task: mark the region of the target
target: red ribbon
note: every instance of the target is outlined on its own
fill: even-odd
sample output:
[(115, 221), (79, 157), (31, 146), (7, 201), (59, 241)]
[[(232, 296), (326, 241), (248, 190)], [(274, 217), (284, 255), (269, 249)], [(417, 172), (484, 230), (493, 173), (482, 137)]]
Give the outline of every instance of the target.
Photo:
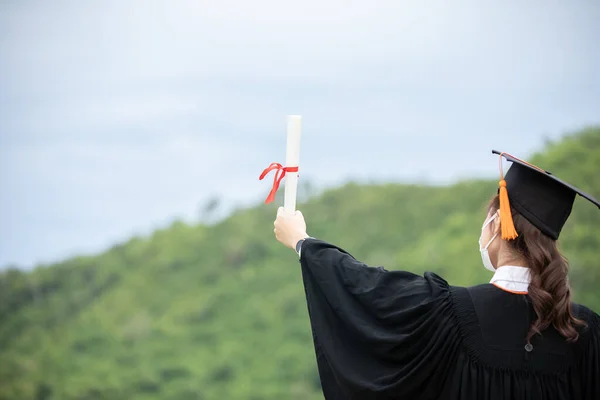
[(277, 191), (282, 180), (287, 172), (298, 172), (299, 167), (284, 167), (278, 163), (271, 163), (262, 173), (259, 178), (261, 181), (270, 171), (277, 170), (276, 174), (275, 174), (272, 188), (265, 202), (267, 205), (275, 199), (275, 195)]

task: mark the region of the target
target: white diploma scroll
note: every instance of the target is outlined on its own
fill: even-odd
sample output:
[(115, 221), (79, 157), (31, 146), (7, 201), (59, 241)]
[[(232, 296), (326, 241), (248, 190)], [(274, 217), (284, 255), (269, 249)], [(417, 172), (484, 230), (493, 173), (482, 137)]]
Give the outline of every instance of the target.
[[(302, 117), (299, 115), (289, 115), (287, 118), (287, 136), (286, 167), (295, 167), (299, 166), (300, 141), (301, 135), (301, 127)], [(284, 208), (287, 211), (292, 212), (296, 211), (298, 172), (287, 172), (285, 176), (285, 185)]]

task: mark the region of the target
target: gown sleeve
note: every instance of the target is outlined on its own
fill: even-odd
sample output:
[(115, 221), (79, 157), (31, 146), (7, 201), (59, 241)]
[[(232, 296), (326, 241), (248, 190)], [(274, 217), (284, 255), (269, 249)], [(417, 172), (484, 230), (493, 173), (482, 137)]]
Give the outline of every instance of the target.
[(441, 387), (451, 371), (452, 360), (456, 357), (459, 336), (453, 316), (450, 292), (447, 282), (434, 273), (426, 273), (422, 276), (402, 271), (388, 271), (381, 267), (370, 267), (358, 261), (342, 249), (317, 239), (307, 239), (303, 245), (300, 262), (321, 384), (326, 399), (360, 399), (437, 398)]
[(589, 316), (587, 320), (589, 328), (587, 340), (587, 345), (581, 361), (582, 390), (584, 394), (583, 399), (590, 400), (595, 400), (600, 399), (600, 316), (592, 311), (588, 310)]

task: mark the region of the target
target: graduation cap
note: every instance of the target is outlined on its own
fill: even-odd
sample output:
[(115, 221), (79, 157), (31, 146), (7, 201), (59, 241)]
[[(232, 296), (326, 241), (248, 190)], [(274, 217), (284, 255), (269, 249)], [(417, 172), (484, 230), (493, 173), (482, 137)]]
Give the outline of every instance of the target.
[[(515, 239), (518, 235), (514, 227), (511, 211), (511, 206), (515, 209), (526, 219), (545, 234), (553, 239), (557, 240), (562, 229), (571, 212), (574, 201), (577, 194), (593, 203), (600, 208), (600, 202), (590, 195), (559, 179), (551, 173), (508, 154), (494, 150), (491, 152), (500, 156), (500, 169), (501, 179), (499, 183), (500, 211), (502, 238), (508, 240)], [(505, 177), (502, 170), (502, 161), (503, 157), (512, 164)]]

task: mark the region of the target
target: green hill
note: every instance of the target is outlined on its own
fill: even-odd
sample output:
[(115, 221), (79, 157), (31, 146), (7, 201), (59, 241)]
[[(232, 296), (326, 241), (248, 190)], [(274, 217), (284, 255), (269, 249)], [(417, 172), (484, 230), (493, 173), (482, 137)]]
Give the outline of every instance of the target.
[[(180, 222), (143, 238), (134, 238), (97, 256), (74, 258), (27, 273), (11, 269), (0, 274), (0, 399), (114, 399), (279, 399), (322, 399), (317, 372), (299, 265), (295, 253), (276, 242), (271, 231), (276, 205), (262, 206), (240, 211), (214, 226), (191, 226)], [(482, 267), (477, 245), (486, 202), (496, 191), (497, 181), (468, 181), (445, 187), (389, 184), (385, 185), (346, 184), (299, 205), (307, 219), (310, 234), (344, 247), (366, 263), (417, 272), (433, 270), (455, 285), (470, 285), (487, 281), (491, 275)], [(600, 243), (600, 211), (580, 198), (561, 236), (561, 246), (571, 263), (571, 278), (576, 300), (600, 312), (600, 266), (596, 258)], [(531, 161), (600, 198), (600, 127), (594, 126), (549, 145)]]

